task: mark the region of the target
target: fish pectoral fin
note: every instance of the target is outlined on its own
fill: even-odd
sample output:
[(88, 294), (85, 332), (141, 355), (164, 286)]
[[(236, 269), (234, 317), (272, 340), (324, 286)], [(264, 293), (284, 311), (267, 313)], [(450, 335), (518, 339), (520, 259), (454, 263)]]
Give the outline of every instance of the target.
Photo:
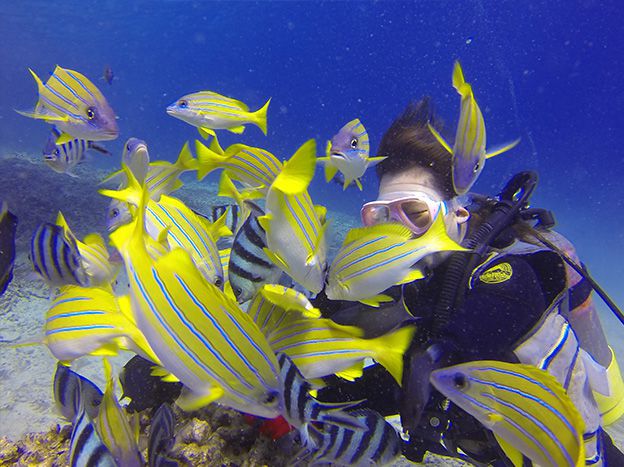
[(386, 159), (388, 157), (386, 156), (375, 156), (373, 157), (369, 157), (366, 159), (369, 164), (369, 168), (370, 167)]
[(392, 297), (382, 294), (366, 299), (363, 299), (359, 300), (359, 302), (369, 306), (378, 308), (381, 302), (382, 303), (389, 302), (393, 301)]
[(274, 264), (284, 271), (288, 271), (288, 266), (286, 262), (278, 255), (272, 251), (265, 247), (263, 250), (264, 252)]
[(61, 145), (66, 143), (75, 139), (75, 138), (67, 133), (63, 132), (57, 139), (55, 143), (57, 145)]
[(360, 191), (363, 191), (363, 187), (361, 182), (359, 178), (357, 178), (354, 180), (356, 184)]
[(245, 128), (244, 126), (236, 126), (234, 127), (228, 128), (228, 132), (229, 131), (236, 134), (241, 134), (244, 132)]
[(221, 387), (215, 386), (211, 386), (207, 393), (202, 393), (200, 394), (194, 393), (189, 390), (184, 390), (181, 396), (176, 400), (176, 404), (184, 411), (193, 411), (203, 407), (221, 398), (225, 392)]
[(432, 134), (441, 145), (451, 154), (453, 154), (452, 148), (449, 145), (434, 127), (429, 123), (427, 124), (429, 129)]
[(400, 285), (412, 282), (416, 280), (419, 280), (424, 278), (425, 276), (421, 270), (419, 269), (412, 269), (401, 281), (396, 284), (396, 285)]
[(503, 153), (512, 149), (517, 145), (518, 145), (521, 140), (521, 138), (519, 138), (509, 143), (504, 144), (496, 147), (490, 151), (486, 153), (485, 158), (488, 159)]
[(328, 162), (326, 162), (324, 172), (325, 176), (325, 180), (326, 182), (330, 182), (334, 177), (338, 171), (338, 168), (332, 164)]
[(204, 139), (208, 139), (211, 136), (215, 136), (215, 132), (212, 129), (204, 127), (198, 127), (198, 130), (200, 134)]

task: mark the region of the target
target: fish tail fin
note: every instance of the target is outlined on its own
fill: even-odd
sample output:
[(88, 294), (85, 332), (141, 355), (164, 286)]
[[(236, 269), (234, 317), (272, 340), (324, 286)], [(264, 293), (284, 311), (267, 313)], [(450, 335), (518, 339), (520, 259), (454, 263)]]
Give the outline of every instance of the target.
[(470, 84), (466, 83), (463, 72), (462, 68), (459, 61), (455, 61), (454, 65), (453, 74), (452, 78), (453, 86), (462, 97), (466, 97), (472, 95), (472, 89)]
[(190, 150), (189, 145), (187, 140), (183, 146), (174, 165), (181, 170), (197, 170), (198, 166), (198, 160), (194, 158)]
[(448, 233), (447, 233), (444, 221), (444, 216), (440, 213), (439, 213), (430, 229), (424, 236), (419, 239), (422, 241), (426, 241), (426, 243), (432, 252), (443, 251), (467, 251), (467, 249), (463, 247), (449, 237)]
[(406, 326), (397, 330), (374, 339), (374, 344), (377, 351), (374, 357), (393, 377), (398, 384), (402, 385), (403, 367), (403, 356), (412, 341), (416, 328), (413, 326)]
[(271, 101), (270, 97), (265, 104), (258, 110), (253, 114), (257, 125), (261, 130), (266, 137), (267, 134), (267, 112), (269, 105)]
[(521, 138), (519, 138), (511, 142), (495, 148), (491, 151), (485, 154), (486, 159), (488, 159), (503, 153), (512, 149), (516, 146), (518, 145), (521, 140)]
[(451, 154), (453, 153), (452, 149), (450, 146), (437, 130), (429, 123), (428, 122), (428, 127), (430, 131), (435, 138), (444, 148), (448, 152)]
[(305, 191), (311, 182), (314, 176), (316, 164), (316, 143), (314, 139), (310, 139), (303, 144), (287, 162), (285, 162), (282, 170), (274, 181), (272, 186), (284, 193), (288, 195), (292, 195), (301, 193)]
[(195, 141), (197, 158), (197, 179), (201, 180), (211, 172), (219, 167), (221, 162), (226, 158), (204, 145), (201, 141), (197, 140)]

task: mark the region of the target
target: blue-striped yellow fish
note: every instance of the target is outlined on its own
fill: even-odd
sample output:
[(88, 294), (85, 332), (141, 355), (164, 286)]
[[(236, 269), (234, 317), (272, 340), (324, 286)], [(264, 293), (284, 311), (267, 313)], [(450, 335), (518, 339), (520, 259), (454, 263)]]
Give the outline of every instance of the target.
[(93, 420), (97, 415), (103, 395), (100, 389), (92, 382), (60, 362), (57, 363), (53, 384), (53, 390), (57, 408), (63, 417), (67, 420), (71, 422), (76, 418), (78, 408), (76, 405), (78, 392), (82, 395), (84, 407), (87, 414)]
[[(70, 440), (70, 446), (69, 463), (71, 467), (89, 467), (93, 466), (102, 467), (118, 467), (113, 456), (104, 443), (95, 429), (93, 422), (86, 412), (80, 401), (79, 404), (79, 409), (77, 417), (73, 424), (73, 428)], [(80, 393), (77, 398), (82, 399)]]
[(66, 235), (63, 228), (51, 223), (42, 223), (35, 231), (31, 240), (30, 257), (35, 272), (51, 287), (56, 287), (71, 284), (86, 286), (90, 283), (82, 262), (78, 248), (74, 239)]
[(166, 111), (170, 115), (196, 127), (204, 138), (215, 134), (214, 130), (223, 129), (239, 134), (243, 132), (247, 123), (251, 123), (259, 127), (266, 136), (267, 132), (267, 111), (271, 98), (260, 109), (254, 112), (250, 112), (248, 106), (242, 102), (210, 91), (201, 91), (183, 96), (167, 107)]
[(243, 412), (269, 418), (279, 416), (279, 392), (277, 360), (264, 336), (249, 316), (242, 311), (236, 303), (203, 277), (187, 251), (177, 248), (154, 260), (148, 253), (146, 242), (152, 241), (145, 229), (146, 212), (149, 192), (138, 184), (131, 171), (123, 166), (130, 185), (120, 193), (127, 195), (126, 202), (131, 202), (139, 192), (140, 200), (136, 218), (132, 223), (120, 227), (111, 234), (111, 240), (123, 257), (130, 284), (133, 312), (137, 324), (165, 369), (172, 375), (167, 379), (181, 381), (187, 389), (177, 402), (183, 409), (192, 410), (214, 401)]
[(326, 157), (321, 157), (317, 160), (325, 165), (325, 176), (326, 182), (331, 181), (339, 170), (344, 176), (343, 191), (354, 181), (360, 191), (363, 189), (360, 179), (364, 174), (368, 167), (377, 163), (385, 159), (387, 157), (369, 157), (370, 147), (368, 133), (360, 120), (356, 118), (343, 126), (327, 145), (326, 152)]
[(225, 214), (215, 222), (211, 224), (188, 207), (181, 201), (163, 194), (159, 202), (150, 201), (147, 206), (146, 219), (146, 229), (153, 239), (158, 239), (166, 229), (166, 236), (170, 249), (181, 248), (189, 252), (196, 266), (208, 281), (222, 289), (224, 282), (224, 275), (219, 252), (216, 245), (216, 240), (223, 235), (232, 235), (225, 223)]
[(282, 270), (274, 264), (264, 251), (267, 246), (265, 232), (257, 218), (265, 214), (261, 208), (248, 200), (246, 203), (252, 211), (233, 240), (228, 269), (228, 277), (234, 293), (239, 303), (243, 303), (253, 298), (257, 291), (265, 284), (273, 284), (278, 283), (282, 274)]
[(35, 109), (31, 112), (17, 111), (22, 115), (33, 118), (43, 120), (56, 126), (62, 133), (55, 143), (62, 144), (76, 138), (81, 139), (95, 141), (116, 139), (119, 133), (115, 114), (105, 98), (98, 88), (82, 74), (75, 71), (57, 66), (45, 85), (40, 79), (35, 72), (29, 69), (37, 84), (39, 96)]
[(196, 150), (198, 161), (198, 179), (202, 179), (209, 173), (218, 168), (223, 169), (231, 179), (238, 181), (249, 187), (259, 188), (265, 194), (284, 166), (273, 154), (263, 149), (240, 144), (231, 145), (221, 154), (206, 146), (200, 141), (196, 139)]
[(282, 285), (274, 284), (264, 284), (255, 295), (247, 308), (247, 312), (262, 331), (265, 336), (268, 336), (280, 326), (289, 313), (293, 315), (292, 319), (307, 318), (319, 318), (321, 315), (320, 310), (314, 307), (307, 297), (302, 293)]
[(106, 356), (116, 355), (120, 349), (133, 350), (156, 361), (145, 339), (133, 322), (131, 317), (120, 308), (118, 300), (110, 289), (95, 287), (82, 287), (70, 285), (62, 287), (60, 292), (54, 299), (46, 314), (43, 341), (56, 359), (67, 363), (86, 355)]
[(519, 143), (519, 139), (486, 153), (486, 133), (484, 119), (473, 93), (471, 85), (466, 83), (460, 63), (456, 61), (454, 65), (453, 76), (453, 86), (461, 97), (460, 114), (453, 149), (430, 123), (429, 128), (436, 138), (452, 156), (453, 160), (452, 167), (452, 178), (455, 191), (458, 195), (466, 193), (474, 183), (483, 169), (486, 158), (490, 158), (512, 149)]
[(88, 234), (81, 242), (72, 232), (63, 214), (59, 211), (55, 224), (64, 229), (65, 235), (69, 238), (76, 244), (81, 261), (83, 267), (88, 279), (88, 285), (92, 286), (109, 285), (113, 282), (118, 272), (120, 266), (116, 263), (112, 263), (109, 259), (109, 254), (103, 239), (99, 234), (95, 233)]
[(327, 251), (325, 233), (327, 224), (320, 222), (326, 211), (324, 207), (314, 205), (306, 189), (314, 176), (316, 154), (316, 144), (314, 140), (309, 140), (301, 146), (285, 165), (269, 189), (266, 200), (266, 214), (257, 218), (266, 233), (267, 245), (265, 252), (269, 258), (295, 281), (313, 293), (318, 293), (323, 288), (325, 275)]
[(364, 424), (364, 428), (354, 429), (335, 425), (307, 426), (307, 436), (303, 436), (313, 441), (307, 446), (311, 453), (311, 460), (310, 465), (323, 465), (328, 464), (334, 466), (380, 466), (391, 465), (401, 453), (401, 438), (393, 427), (378, 413), (370, 409), (355, 409), (348, 412)]
[[(197, 169), (197, 161), (192, 155), (186, 142), (178, 156), (177, 161), (173, 164), (167, 161), (156, 161), (149, 163), (148, 170), (145, 180), (146, 185), (150, 193), (151, 200), (159, 200), (161, 195), (167, 195), (177, 190), (183, 186), (182, 182), (179, 178), (183, 173)], [(122, 201), (113, 198), (109, 206), (107, 214), (107, 229), (111, 231), (131, 220), (132, 216), (127, 205)], [(127, 186), (123, 172), (120, 170), (108, 176), (102, 183), (114, 180), (121, 180), (120, 189)]]
[(496, 361), (475, 361), (433, 371), (429, 379), (434, 387), (454, 403), (474, 417), (495, 434), (503, 446), (507, 444), (518, 450), (535, 464), (542, 466), (585, 466), (585, 460), (583, 436), (584, 424), (581, 416), (561, 385), (552, 375), (533, 366)]
[(55, 143), (61, 135), (61, 132), (54, 126), (43, 149), (43, 154), (44, 162), (57, 173), (64, 173), (73, 177), (77, 177), (73, 170), (76, 166), (84, 161), (88, 150), (94, 150), (106, 155), (110, 155), (109, 151), (92, 141), (81, 139), (73, 139), (61, 144)]
[(446, 232), (443, 216), (438, 215), (431, 228), (421, 237), (413, 238), (412, 232), (402, 224), (392, 223), (377, 224), (372, 226), (351, 229), (345, 238), (329, 269), (326, 290), (327, 297), (333, 300), (344, 300), (359, 301), (371, 306), (378, 306), (381, 301), (390, 301), (390, 298), (380, 293), (392, 286), (413, 281), (423, 277), (422, 271), (412, 266), (427, 255), (442, 251), (460, 251), (464, 249), (451, 239)]
[(132, 426), (124, 410), (120, 405), (115, 393), (115, 383), (110, 364), (107, 359), (104, 359), (105, 376), (107, 384), (99, 409), (98, 415), (95, 421), (95, 427), (100, 437), (111, 453), (119, 466), (140, 467), (144, 465), (138, 448), (139, 432), (140, 427), (137, 414), (135, 414)]

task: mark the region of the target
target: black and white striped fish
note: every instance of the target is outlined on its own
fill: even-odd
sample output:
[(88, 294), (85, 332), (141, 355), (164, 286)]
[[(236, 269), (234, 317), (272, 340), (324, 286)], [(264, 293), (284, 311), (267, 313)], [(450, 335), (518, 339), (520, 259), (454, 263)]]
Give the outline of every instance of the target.
[(72, 284), (83, 286), (89, 286), (89, 280), (84, 267), (75, 241), (67, 235), (62, 227), (49, 223), (42, 223), (35, 231), (31, 240), (30, 258), (35, 270), (50, 287), (55, 287)]
[(168, 453), (175, 443), (175, 435), (174, 431), (175, 425), (175, 419), (173, 411), (169, 404), (163, 403), (156, 411), (152, 418), (148, 443), (148, 467), (168, 467), (177, 466), (178, 462), (168, 457)]
[(92, 419), (97, 416), (103, 395), (101, 390), (93, 383), (88, 379), (73, 371), (69, 367), (58, 362), (53, 385), (54, 395), (57, 407), (63, 416), (69, 421), (73, 421), (76, 416), (78, 408), (77, 404), (78, 398), (78, 394), (80, 393), (88, 416)]
[(52, 168), (55, 172), (64, 173), (73, 177), (78, 177), (71, 171), (74, 167), (84, 161), (85, 157), (85, 153), (89, 150), (94, 150), (110, 156), (110, 152), (92, 141), (81, 139), (72, 139), (60, 145), (56, 144), (56, 140), (60, 137), (61, 132), (54, 126), (43, 149), (43, 155), (45, 163)]
[[(208, 214), (199, 213), (195, 211), (198, 215), (207, 219), (211, 223), (216, 222), (223, 214), (227, 212), (225, 224), (230, 230), (235, 235), (238, 230), (244, 221), (241, 210), (237, 204), (226, 204), (224, 205), (218, 205), (212, 206)], [(232, 235), (227, 237), (221, 237), (216, 243), (219, 250), (232, 247), (233, 238)]]
[(355, 401), (340, 403), (333, 403), (321, 402), (311, 395), (312, 386), (303, 376), (295, 364), (285, 353), (279, 352), (277, 357), (280, 368), (279, 379), (282, 399), (281, 404), (282, 415), (293, 427), (303, 430), (311, 422), (317, 422), (355, 429), (365, 428), (363, 422), (349, 413), (345, 410), (359, 404), (362, 401)]
[(252, 299), (258, 290), (265, 284), (278, 283), (282, 274), (282, 270), (272, 262), (263, 250), (266, 246), (266, 233), (258, 221), (258, 217), (264, 215), (264, 211), (259, 206), (249, 201), (245, 201), (250, 209), (250, 214), (234, 237), (229, 261), (228, 272), (229, 280), (233, 291), (240, 304)]
[(74, 424), (70, 441), (70, 467), (116, 467), (117, 465), (111, 453), (102, 441), (94, 427), (91, 419), (86, 412), (84, 404), (80, 396), (79, 410)]
[(343, 426), (327, 425), (320, 427), (311, 426), (306, 427), (310, 437), (316, 447), (311, 450), (311, 465), (330, 463), (335, 466), (372, 466), (389, 465), (401, 454), (401, 439), (393, 427), (378, 413), (369, 409), (358, 409), (349, 412), (366, 426), (359, 429), (351, 429)]

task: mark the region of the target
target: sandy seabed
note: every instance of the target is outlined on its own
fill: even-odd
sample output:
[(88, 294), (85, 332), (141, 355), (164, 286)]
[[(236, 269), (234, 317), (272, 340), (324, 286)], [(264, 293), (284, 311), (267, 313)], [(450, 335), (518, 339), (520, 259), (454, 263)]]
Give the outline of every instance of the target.
[[(97, 193), (98, 183), (107, 173), (91, 169), (86, 163), (76, 169), (79, 179), (53, 172), (39, 160), (22, 155), (6, 154), (0, 158), (0, 173), (5, 174), (0, 185), (0, 200), (6, 200), (19, 221), (14, 279), (0, 301), (0, 459), (0, 465), (64, 465), (68, 447), (68, 428), (63, 426), (54, 406), (52, 382), (56, 361), (44, 345), (14, 346), (19, 343), (41, 341), (45, 312), (49, 306), (49, 290), (34, 274), (28, 256), (30, 238), (35, 228), (42, 222), (53, 222), (61, 209), (72, 229), (79, 239), (92, 232), (98, 232), (106, 238), (105, 216), (109, 200)], [(276, 443), (258, 434), (256, 429), (245, 424), (237, 413), (219, 408), (210, 408), (205, 411), (186, 415), (179, 414), (178, 427), (183, 432), (178, 437), (185, 452), (179, 456), (195, 464), (208, 463), (212, 465), (287, 465), (298, 448), (290, 438)], [(216, 186), (194, 181), (188, 176), (184, 187), (175, 194), (198, 212), (208, 212), (212, 205), (229, 203), (227, 199), (216, 197)], [(331, 250), (337, 248), (346, 231), (357, 223), (356, 217), (329, 210), (328, 217), (332, 219), (330, 238)], [(71, 366), (103, 389), (105, 383), (100, 358), (81, 358)], [(620, 362), (624, 362), (624, 343), (618, 336), (623, 332), (612, 316), (605, 316), (605, 327)], [(624, 421), (608, 429), (621, 449), (624, 444)], [(466, 465), (460, 461), (430, 456), (424, 460), (427, 465)], [(127, 352), (111, 360), (117, 373), (132, 355)], [(413, 464), (401, 457), (395, 465)], [(49, 445), (52, 452), (45, 454), (44, 444)], [(38, 453), (32, 457), (24, 456), (29, 451)], [(147, 415), (143, 415), (143, 429), (147, 424)], [(141, 441), (144, 449), (146, 436), (144, 432)]]

